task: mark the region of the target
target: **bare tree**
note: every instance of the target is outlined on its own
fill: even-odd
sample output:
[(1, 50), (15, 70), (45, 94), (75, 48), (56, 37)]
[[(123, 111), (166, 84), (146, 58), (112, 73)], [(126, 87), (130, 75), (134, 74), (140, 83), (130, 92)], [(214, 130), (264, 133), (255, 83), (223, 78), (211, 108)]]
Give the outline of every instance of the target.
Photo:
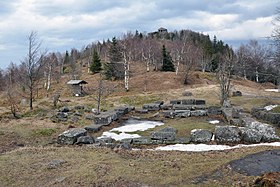
[(107, 84), (105, 82), (103, 79), (103, 77), (102, 73), (98, 74), (100, 75), (97, 82), (97, 85), (93, 87), (89, 88), (87, 88), (87, 92), (91, 94), (96, 102), (97, 102), (97, 114), (99, 114), (101, 109), (101, 104), (104, 99), (114, 91), (115, 87)]
[(219, 54), (220, 60), (216, 75), (219, 83), (220, 91), (220, 104), (223, 105), (225, 101), (227, 101), (229, 96), (231, 85), (231, 75), (233, 68), (233, 64), (234, 58), (232, 50), (228, 50), (226, 54), (222, 56), (223, 55)]
[(42, 62), (43, 58), (46, 53), (46, 52), (41, 53), (43, 52), (40, 51), (41, 43), (38, 39), (37, 32), (32, 31), (28, 37), (28, 53), (26, 58), (21, 62), (20, 69), (21, 69), (20, 74), (20, 78), (22, 86), (27, 88), (29, 95), (28, 97), (29, 101), (29, 106), (30, 110), (33, 110), (33, 104), (34, 94), (40, 79), (40, 71), (43, 64)]

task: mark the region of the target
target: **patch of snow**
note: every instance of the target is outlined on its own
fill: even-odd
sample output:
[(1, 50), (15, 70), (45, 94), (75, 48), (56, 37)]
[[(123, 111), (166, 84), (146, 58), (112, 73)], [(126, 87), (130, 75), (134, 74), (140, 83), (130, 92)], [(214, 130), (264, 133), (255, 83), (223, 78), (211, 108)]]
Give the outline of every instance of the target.
[(200, 129), (194, 129), (190, 131), (192, 132), (190, 133), (193, 133), (197, 131), (198, 130)]
[(102, 136), (101, 136), (96, 139), (99, 139), (111, 137), (111, 138), (117, 140), (115, 141), (119, 141), (125, 139), (133, 138), (137, 138), (141, 137), (140, 135), (136, 134), (128, 134), (123, 132), (119, 134), (111, 132), (110, 132), (106, 131), (108, 132), (103, 132)]
[(181, 151), (197, 152), (210, 151), (220, 151), (224, 150), (240, 148), (245, 147), (265, 146), (280, 146), (280, 142), (275, 142), (271, 143), (264, 143), (247, 145), (241, 144), (234, 146), (220, 145), (216, 145), (198, 144), (179, 144), (164, 146), (155, 148), (155, 150), (172, 151), (172, 150)]
[(219, 122), (219, 120), (212, 120), (208, 122), (211, 124), (218, 124)]
[(279, 105), (270, 105), (263, 107), (268, 111), (269, 111), (277, 107)]
[(279, 89), (265, 89), (265, 91), (270, 92), (280, 92)]
[(143, 121), (135, 120), (131, 120), (128, 125), (126, 125), (119, 127), (111, 129), (110, 132), (114, 131), (121, 132), (132, 132), (141, 131), (145, 131), (149, 129), (154, 128), (157, 126), (165, 125), (164, 124), (163, 122), (151, 121)]
[[(140, 135), (136, 134), (129, 134), (125, 132), (129, 132), (144, 131), (153, 128), (157, 127), (155, 126), (160, 126), (165, 124), (163, 122), (151, 121), (146, 121), (130, 119), (125, 122), (124, 126), (119, 127), (111, 129), (110, 131), (103, 132), (102, 136), (97, 138), (98, 139), (107, 137), (111, 137), (111, 138), (116, 140), (117, 141), (124, 139), (131, 138), (137, 138), (141, 137)], [(114, 133), (116, 132), (121, 132), (120, 134)]]

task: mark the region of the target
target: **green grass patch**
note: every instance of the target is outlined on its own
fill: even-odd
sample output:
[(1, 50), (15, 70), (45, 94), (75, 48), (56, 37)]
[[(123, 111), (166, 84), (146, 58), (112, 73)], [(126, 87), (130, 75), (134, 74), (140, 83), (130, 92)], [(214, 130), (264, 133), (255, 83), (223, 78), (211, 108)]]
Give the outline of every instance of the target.
[(52, 128), (46, 128), (42, 129), (36, 129), (32, 130), (32, 135), (35, 136), (50, 136), (55, 133), (57, 132), (57, 130)]
[(271, 112), (276, 113), (280, 113), (280, 105), (278, 105), (278, 106), (271, 110)]
[(127, 96), (123, 97), (120, 99), (120, 103), (134, 106), (142, 106), (143, 104), (152, 103), (156, 101), (158, 101), (162, 100), (163, 96), (164, 95), (140, 95), (142, 96), (136, 95), (138, 96)]
[(47, 109), (37, 108), (39, 109), (34, 109), (31, 111), (29, 111), (23, 114), (22, 117), (45, 117), (47, 115), (48, 111)]

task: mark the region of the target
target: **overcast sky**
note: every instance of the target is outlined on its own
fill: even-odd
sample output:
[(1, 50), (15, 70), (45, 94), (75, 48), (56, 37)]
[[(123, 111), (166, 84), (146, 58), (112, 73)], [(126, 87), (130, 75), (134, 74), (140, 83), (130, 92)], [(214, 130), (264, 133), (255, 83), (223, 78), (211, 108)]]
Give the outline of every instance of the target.
[(270, 36), (273, 28), (272, 22), (276, 9), (280, 4), (280, 0), (10, 0), (4, 1), (0, 1), (0, 68), (6, 68), (10, 62), (19, 63), (27, 53), (27, 37), (32, 30), (38, 32), (38, 35), (43, 42), (43, 48), (47, 48), (50, 51), (58, 51), (63, 52), (74, 47), (79, 49), (83, 46), (96, 41), (120, 36), (127, 31), (145, 31), (149, 32), (154, 31), (161, 27), (167, 28), (170, 31), (188, 29), (209, 34), (212, 39), (214, 35), (232, 45), (238, 45), (240, 41), (245, 42), (250, 39), (254, 39), (261, 40), (268, 36)]

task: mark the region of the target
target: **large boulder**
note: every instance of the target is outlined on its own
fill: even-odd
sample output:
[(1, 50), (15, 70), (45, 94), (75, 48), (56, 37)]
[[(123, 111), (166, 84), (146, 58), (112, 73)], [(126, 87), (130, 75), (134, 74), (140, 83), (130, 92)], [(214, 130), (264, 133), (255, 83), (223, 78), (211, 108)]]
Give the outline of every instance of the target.
[(215, 134), (215, 139), (217, 143), (239, 143), (241, 140), (241, 132), (239, 128), (235, 126), (216, 126), (214, 136)]
[(263, 135), (258, 131), (258, 130), (245, 127), (239, 127), (239, 128), (241, 131), (241, 138), (243, 142), (248, 143), (260, 143)]
[(175, 141), (176, 137), (176, 134), (177, 130), (171, 127), (167, 127), (165, 128), (164, 128), (156, 132), (152, 132), (151, 135), (151, 139), (154, 140), (169, 141)]
[(112, 121), (117, 120), (119, 116), (117, 112), (116, 111), (113, 111), (109, 112), (103, 112), (98, 115), (95, 115), (93, 120), (96, 125), (109, 125)]
[(276, 134), (275, 128), (272, 126), (268, 124), (263, 123), (255, 121), (256, 122), (253, 122), (249, 125), (246, 127), (257, 130), (261, 135), (262, 133), (262, 141), (265, 142), (269, 142), (277, 140), (279, 140), (279, 138)]
[(81, 128), (73, 128), (75, 129), (71, 129), (64, 132), (58, 136), (58, 141), (56, 141), (60, 144), (66, 144), (71, 145), (75, 143), (79, 137), (84, 136), (86, 135), (87, 131), (85, 129)]
[(210, 142), (213, 135), (213, 133), (211, 131), (203, 129), (193, 129), (191, 132), (191, 134), (190, 141), (196, 143), (203, 143)]

